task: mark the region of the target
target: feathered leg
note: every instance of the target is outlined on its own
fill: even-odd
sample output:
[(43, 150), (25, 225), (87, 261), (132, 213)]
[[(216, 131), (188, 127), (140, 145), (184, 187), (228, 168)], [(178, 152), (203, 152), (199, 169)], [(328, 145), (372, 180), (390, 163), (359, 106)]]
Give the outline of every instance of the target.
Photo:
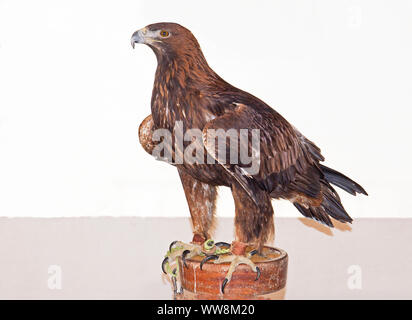
[(175, 241), (171, 243), (169, 250), (162, 264), (162, 270), (166, 273), (170, 274), (175, 283), (180, 280), (180, 274), (177, 269), (173, 269), (178, 257), (182, 257), (183, 266), (186, 267), (186, 259), (203, 254), (212, 254), (216, 251), (215, 247), (219, 245), (210, 239), (210, 231), (213, 224), (217, 194), (217, 188), (208, 184), (200, 182), (184, 172), (182, 168), (178, 168), (178, 170), (182, 183), (190, 211), (193, 229), (193, 238), (192, 243), (186, 243), (179, 241)]
[(181, 169), (178, 169), (191, 215), (192, 224), (194, 236), (193, 237), (193, 242), (201, 243), (210, 238), (210, 231), (213, 225), (216, 206), (217, 193), (217, 189), (216, 187), (199, 181), (195, 179)]
[[(251, 267), (252, 270), (256, 272), (256, 282), (260, 276), (260, 269), (255, 265), (251, 259), (254, 254), (261, 253), (264, 245), (269, 238), (274, 233), (273, 212), (270, 196), (266, 192), (257, 190), (255, 195), (258, 200), (259, 205), (258, 207), (243, 188), (243, 187), (236, 183), (232, 184), (232, 192), (235, 204), (235, 223), (236, 241), (233, 242), (231, 248), (231, 255), (223, 255), (219, 256), (215, 255), (209, 256), (202, 261), (201, 266), (206, 262), (212, 260), (215, 264), (231, 262), (230, 267), (222, 283), (221, 288), (222, 293), (224, 293), (225, 287), (230, 281), (234, 272), (239, 264), (245, 264)], [(247, 252), (248, 247), (257, 248)]]
[(243, 188), (236, 183), (232, 185), (232, 193), (235, 204), (235, 224), (236, 240), (244, 243), (253, 244), (260, 252), (264, 245), (274, 233), (273, 209), (270, 196), (264, 190), (257, 190), (256, 193), (259, 200), (259, 207), (255, 204)]

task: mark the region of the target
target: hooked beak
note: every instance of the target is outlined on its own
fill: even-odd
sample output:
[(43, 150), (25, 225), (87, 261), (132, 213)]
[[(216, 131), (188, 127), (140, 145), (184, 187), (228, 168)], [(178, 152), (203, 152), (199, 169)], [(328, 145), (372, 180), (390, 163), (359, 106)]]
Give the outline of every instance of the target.
[(145, 39), (144, 34), (145, 33), (143, 29), (137, 30), (139, 31), (134, 32), (131, 38), (131, 44), (134, 50), (135, 46), (135, 43), (139, 43), (141, 44), (145, 43)]

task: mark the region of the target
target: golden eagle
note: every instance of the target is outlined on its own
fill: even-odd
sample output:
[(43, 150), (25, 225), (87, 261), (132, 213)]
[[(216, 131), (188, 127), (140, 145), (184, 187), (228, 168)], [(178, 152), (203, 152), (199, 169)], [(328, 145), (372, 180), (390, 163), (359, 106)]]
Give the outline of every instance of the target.
[[(192, 243), (184, 246), (184, 258), (199, 253), (201, 247), (197, 245), (206, 241), (210, 236), (209, 232), (213, 222), (218, 185), (231, 188), (235, 204), (235, 227), (236, 239), (231, 246), (236, 259), (235, 264), (248, 263), (259, 275), (259, 270), (244, 256), (246, 244), (255, 248), (254, 252), (261, 252), (262, 247), (274, 231), (272, 199), (288, 199), (306, 217), (315, 219), (333, 228), (331, 217), (341, 222), (353, 221), (342, 206), (339, 196), (331, 184), (337, 186), (354, 195), (358, 193), (367, 194), (361, 186), (341, 173), (321, 164), (324, 159), (318, 147), (304, 136), (277, 112), (258, 98), (229, 84), (211, 69), (206, 60), (196, 39), (189, 30), (175, 23), (155, 23), (135, 32), (131, 38), (132, 46), (136, 43), (147, 44), (154, 52), (158, 61), (151, 101), (151, 114), (140, 124), (139, 135), (141, 144), (148, 153), (152, 154), (157, 142), (153, 138), (153, 133), (158, 129), (173, 130), (177, 122), (181, 123), (184, 130), (198, 128), (203, 134), (203, 147), (206, 155), (216, 158), (215, 164), (186, 162), (175, 164), (179, 173), (190, 210), (194, 234)], [(208, 130), (225, 130), (259, 129), (259, 170), (251, 174), (247, 172), (242, 164), (223, 163), (218, 161), (216, 147), (208, 144), (205, 137)], [(227, 141), (227, 157), (235, 148)], [(183, 151), (172, 147), (174, 156)], [(207, 260), (214, 259), (220, 260), (215, 256), (207, 256)], [(222, 289), (230, 279), (231, 273), (224, 282)], [(248, 147), (250, 152), (251, 143), (248, 139)]]

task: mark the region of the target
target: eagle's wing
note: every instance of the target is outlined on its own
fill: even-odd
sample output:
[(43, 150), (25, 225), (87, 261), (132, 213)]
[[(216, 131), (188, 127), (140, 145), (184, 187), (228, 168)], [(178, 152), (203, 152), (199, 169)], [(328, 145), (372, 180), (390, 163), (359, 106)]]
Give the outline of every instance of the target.
[[(310, 197), (317, 197), (321, 188), (319, 179), (320, 172), (314, 164), (324, 160), (318, 147), (302, 135), (279, 114), (273, 110), (255, 109), (243, 104), (237, 104), (232, 110), (208, 122), (203, 129), (203, 142), (208, 153), (214, 158), (241, 184), (253, 199), (254, 195), (254, 188), (260, 188), (270, 193), (287, 189), (302, 193)], [(246, 150), (250, 155), (253, 151), (257, 154), (258, 170), (251, 170), (251, 164), (239, 163), (235, 164), (229, 161), (231, 154), (236, 150), (230, 139), (226, 139), (226, 154), (225, 163), (219, 155), (219, 145), (216, 140), (210, 138), (211, 129), (215, 137), (222, 139), (228, 131), (235, 129), (240, 137), (241, 129), (248, 129), (248, 139), (240, 140), (237, 151), (239, 156), (240, 150)], [(258, 146), (253, 141), (253, 132), (259, 129)]]

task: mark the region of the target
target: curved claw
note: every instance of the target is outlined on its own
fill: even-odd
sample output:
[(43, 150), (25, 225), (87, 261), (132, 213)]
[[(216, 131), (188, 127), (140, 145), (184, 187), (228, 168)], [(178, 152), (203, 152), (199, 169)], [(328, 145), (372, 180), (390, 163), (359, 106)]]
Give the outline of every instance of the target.
[(184, 250), (181, 257), (182, 257), (182, 261), (185, 267), (188, 268), (186, 261), (186, 257), (188, 253), (189, 255), (190, 251), (191, 250)]
[(202, 270), (203, 264), (207, 262), (208, 261), (220, 258), (216, 255), (210, 255), (208, 256), (207, 256), (201, 261), (200, 266), (200, 270)]
[(261, 272), (259, 267), (256, 267), (256, 270), (257, 276), (255, 280), (256, 281), (260, 278)]
[(216, 245), (215, 246), (219, 247), (224, 246), (229, 247), (232, 245), (226, 242), (218, 242), (214, 244)]
[(162, 270), (166, 275), (167, 273), (165, 269), (165, 266), (169, 259), (167, 256), (163, 261), (161, 266), (162, 268)]
[(171, 251), (174, 245), (175, 244), (179, 241), (177, 240), (173, 241), (169, 246), (169, 253)]
[(227, 284), (229, 280), (226, 278), (225, 278), (222, 284), (221, 289), (222, 294), (224, 294), (224, 291)]
[(256, 249), (249, 252), (250, 257), (251, 256), (252, 256), (258, 253), (258, 251)]

